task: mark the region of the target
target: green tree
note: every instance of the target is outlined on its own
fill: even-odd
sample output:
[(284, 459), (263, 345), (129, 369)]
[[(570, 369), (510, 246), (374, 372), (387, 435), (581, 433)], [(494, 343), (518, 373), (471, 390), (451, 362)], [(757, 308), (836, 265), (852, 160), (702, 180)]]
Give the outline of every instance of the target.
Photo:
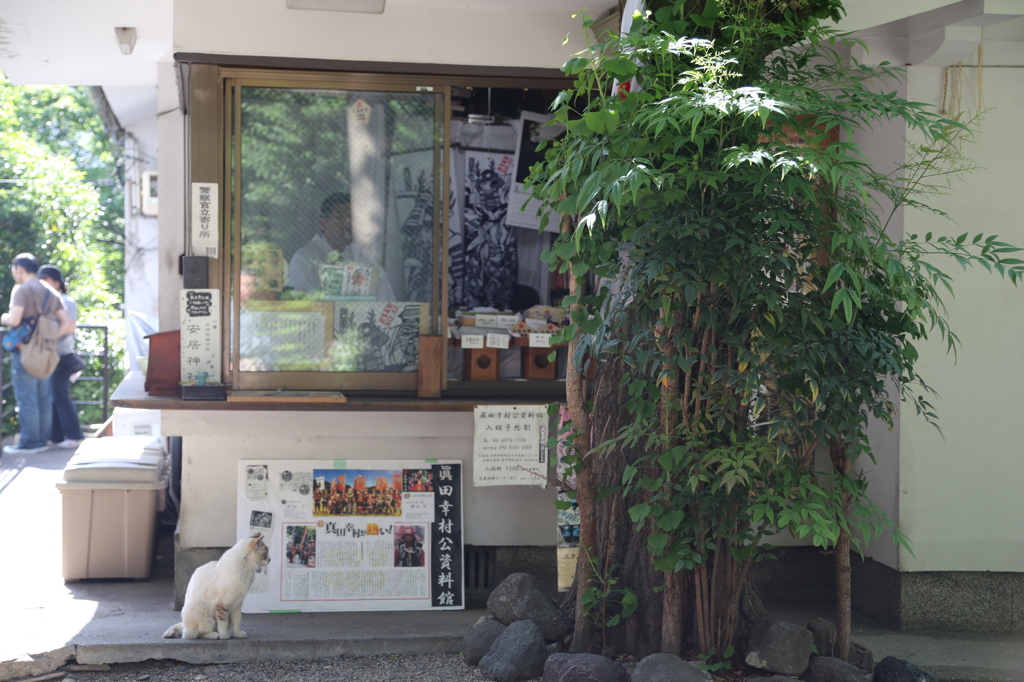
[[(13, 86), (6, 79), (0, 80), (0, 232), (8, 261), (19, 252), (33, 252), (43, 263), (55, 263), (65, 274), (71, 295), (80, 305), (80, 323), (120, 323), (123, 294), (123, 190), (119, 149), (109, 141), (89, 96), (82, 88)], [(0, 269), (0, 295), (7, 304), (13, 284), (9, 268)], [(98, 400), (99, 385), (79, 384), (80, 400)], [(13, 415), (3, 425), (4, 434), (17, 429)], [(79, 337), (87, 352), (98, 352), (93, 341)], [(95, 362), (86, 372), (98, 376), (103, 369)], [(84, 420), (93, 421), (99, 416), (89, 409)], [(114, 340), (120, 339), (123, 333), (115, 331)], [(9, 393), (4, 398), (8, 406), (12, 398)]]
[[(944, 319), (940, 291), (951, 282), (932, 257), (951, 256), (963, 265), (979, 262), (1018, 282), (1022, 261), (1007, 256), (1016, 249), (991, 237), (893, 237), (872, 196), (884, 196), (897, 206), (921, 207), (916, 178), (936, 174), (965, 126), (880, 88), (901, 79), (901, 71), (886, 64), (873, 68), (854, 63), (843, 39), (815, 25), (823, 17), (838, 18), (839, 2), (684, 1), (662, 2), (621, 36), (613, 36), (567, 62), (563, 69), (578, 80), (553, 105), (567, 132), (532, 175), (534, 193), (563, 215), (563, 230), (549, 257), (553, 265), (571, 274), (571, 323), (564, 332), (575, 361), (587, 355), (617, 364), (625, 392), (618, 405), (628, 415), (619, 430), (591, 447), (589, 415), (575, 369), (567, 377), (581, 516), (581, 543), (593, 560), (577, 567), (577, 596), (595, 584), (591, 565), (604, 565), (610, 539), (596, 534), (604, 453), (620, 466), (618, 487), (661, 575), (660, 595), (639, 593), (641, 613), (658, 599), (662, 608), (660, 641), (639, 646), (678, 654), (692, 640), (703, 654), (725, 651), (737, 639), (744, 586), (751, 563), (763, 557), (763, 537), (784, 530), (824, 547), (846, 538), (851, 524), (873, 533), (882, 523), (851, 463), (870, 450), (865, 430), (869, 416), (889, 421), (901, 397), (934, 419), (926, 389), (915, 372), (915, 343), (933, 333), (955, 345)], [(875, 172), (852, 141), (853, 134), (886, 119), (900, 119), (925, 141), (918, 162), (890, 176)], [(812, 453), (818, 445), (830, 445), (840, 475), (828, 479), (812, 469)], [(593, 646), (578, 600), (575, 650)], [(696, 613), (693, 632), (686, 632), (686, 604)], [(639, 88), (628, 92), (612, 85), (635, 78)], [(588, 292), (587, 277), (601, 284)]]

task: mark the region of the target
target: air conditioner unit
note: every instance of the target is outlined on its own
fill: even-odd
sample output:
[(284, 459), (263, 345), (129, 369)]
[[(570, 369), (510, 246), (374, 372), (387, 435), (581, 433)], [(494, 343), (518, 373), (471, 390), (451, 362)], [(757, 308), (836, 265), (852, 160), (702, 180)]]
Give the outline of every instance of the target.
[(158, 171), (145, 171), (142, 173), (141, 188), (140, 210), (143, 215), (156, 217), (158, 214)]

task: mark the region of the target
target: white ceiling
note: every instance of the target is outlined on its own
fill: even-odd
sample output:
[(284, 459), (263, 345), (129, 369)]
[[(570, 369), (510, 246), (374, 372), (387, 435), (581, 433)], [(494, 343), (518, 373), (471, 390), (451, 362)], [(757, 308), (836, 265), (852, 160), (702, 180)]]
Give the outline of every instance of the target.
[[(93, 2), (75, 2), (67, 0), (32, 0), (28, 2), (5, 2), (0, 17), (0, 68), (15, 84), (113, 85), (124, 86), (157, 85), (156, 64), (173, 60), (172, 0), (97, 0)], [(121, 55), (113, 29), (119, 26), (136, 27), (137, 41), (132, 55)]]
[[(0, 68), (14, 84), (102, 85), (111, 104), (123, 126), (156, 114), (157, 63), (172, 63), (174, 50), (174, 0), (92, 0), (88, 2), (69, 0), (6, 0), (0, 12)], [(982, 12), (1016, 6), (1019, 0), (846, 0), (848, 15), (842, 28), (861, 29), (891, 22), (890, 27), (902, 29), (902, 20), (909, 13), (927, 12), (951, 5), (959, 7), (978, 5)], [(517, 10), (574, 13), (588, 0), (387, 0), (388, 6), (453, 7), (488, 9), (507, 8), (513, 1)], [(132, 55), (121, 55), (113, 30), (119, 26), (136, 27), (137, 41)], [(605, 6), (591, 14), (603, 16), (616, 0), (590, 0), (589, 4)], [(219, 4), (221, 9), (239, 0), (207, 0), (212, 8)]]

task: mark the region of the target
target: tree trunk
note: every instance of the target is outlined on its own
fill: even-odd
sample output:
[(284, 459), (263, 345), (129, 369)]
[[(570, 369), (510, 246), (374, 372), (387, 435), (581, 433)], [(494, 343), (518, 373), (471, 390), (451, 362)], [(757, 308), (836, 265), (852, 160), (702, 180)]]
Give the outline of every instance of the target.
[[(568, 345), (568, 360), (566, 382), (566, 401), (574, 435), (572, 447), (579, 460), (576, 476), (576, 495), (580, 516), (579, 550), (575, 582), (576, 597), (574, 618), (575, 626), (571, 652), (587, 652), (593, 647), (592, 625), (586, 614), (583, 594), (593, 583), (594, 570), (587, 557), (597, 557), (596, 508), (597, 490), (590, 469), (589, 452), (591, 448), (591, 421), (587, 406), (585, 370), (575, 362), (578, 339), (572, 339)], [(569, 305), (570, 313), (579, 312), (581, 307), (577, 300), (583, 294), (580, 279), (570, 270), (568, 274), (569, 296), (576, 297), (577, 302)], [(561, 220), (561, 230), (564, 235), (572, 231), (572, 220), (571, 215), (563, 214)]]
[[(847, 528), (840, 528), (835, 551), (837, 610), (837, 632), (834, 656), (847, 662), (849, 655), (852, 613), (851, 612), (851, 581), (850, 536)], [(845, 478), (851, 470), (851, 464), (846, 452), (845, 444), (833, 440), (829, 445), (830, 457), (838, 475)], [(841, 495), (841, 513), (844, 519), (848, 519), (850, 503), (850, 494), (844, 491)]]

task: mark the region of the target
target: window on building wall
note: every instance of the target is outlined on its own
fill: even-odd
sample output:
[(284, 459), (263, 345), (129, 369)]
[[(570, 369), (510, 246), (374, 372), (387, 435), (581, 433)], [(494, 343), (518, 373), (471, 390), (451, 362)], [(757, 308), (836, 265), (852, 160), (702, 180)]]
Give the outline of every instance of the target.
[[(535, 205), (520, 211), (526, 199), (521, 185), (540, 138), (553, 134), (543, 125), (558, 82), (544, 81), (546, 87), (463, 85), (453, 76), (426, 82), (413, 78), (227, 69), (221, 72), (224, 86), (224, 169), (230, 264), (223, 273), (229, 340), (226, 346), (231, 384), (238, 389), (274, 389), (415, 391), (418, 367), (426, 360), (444, 365), (446, 390), (470, 394), (481, 385), (457, 337), (460, 323), (481, 308), (521, 313), (531, 306), (558, 307), (565, 285), (539, 258), (555, 234), (540, 231)], [(514, 344), (500, 353), (486, 381), (509, 382), (525, 377), (527, 350)], [(448, 335), (450, 322), (456, 334), (440, 358), (419, 358), (419, 336), (426, 334)], [(548, 352), (529, 356), (544, 363)]]
[(437, 208), (443, 185), (445, 89), (422, 92), (406, 88), (282, 87), (240, 80), (229, 82), (233, 127), (234, 235), (238, 262), (232, 340), (240, 388), (345, 388), (408, 389), (415, 388), (419, 335), (437, 332), (442, 283), (439, 270), (443, 219)]

